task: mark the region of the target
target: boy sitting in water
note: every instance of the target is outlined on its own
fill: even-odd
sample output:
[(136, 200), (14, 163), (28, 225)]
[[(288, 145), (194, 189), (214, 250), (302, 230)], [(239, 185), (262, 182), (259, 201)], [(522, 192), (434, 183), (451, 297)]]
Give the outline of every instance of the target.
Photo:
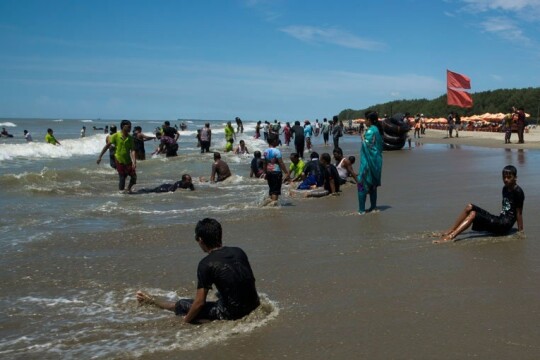
[[(255, 284), (255, 279), (246, 254), (240, 248), (222, 246), (222, 228), (220, 223), (214, 219), (206, 218), (197, 223), (195, 230), (195, 239), (203, 251), (209, 254), (199, 262), (197, 273), (197, 290), (195, 299), (181, 299), (175, 302), (157, 299), (150, 295), (141, 291), (137, 291), (136, 298), (140, 304), (150, 304), (167, 310), (174, 311), (176, 315), (183, 315), (183, 321), (189, 323), (195, 320), (235, 320), (246, 316), (258, 307), (260, 303)], [(215, 283), (218, 293), (218, 300), (214, 302), (206, 301), (208, 292)]]
[(436, 243), (455, 241), (455, 237), (471, 226), (473, 231), (486, 231), (498, 235), (503, 235), (509, 233), (515, 222), (517, 221), (519, 232), (523, 232), (523, 219), (522, 215), (524, 200), (524, 193), (520, 186), (517, 185), (517, 170), (514, 166), (508, 165), (502, 169), (502, 177), (504, 185), (502, 192), (502, 209), (500, 215), (496, 216), (477, 206), (472, 204), (468, 204), (456, 221), (452, 228), (441, 234), (441, 239), (433, 241)]

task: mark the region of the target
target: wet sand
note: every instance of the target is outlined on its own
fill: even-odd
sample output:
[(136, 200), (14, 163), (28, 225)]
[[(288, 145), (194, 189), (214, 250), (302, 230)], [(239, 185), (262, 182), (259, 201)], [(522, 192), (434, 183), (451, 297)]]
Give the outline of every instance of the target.
[[(353, 358), (376, 359), (453, 359), (470, 357), (497, 359), (536, 359), (540, 354), (539, 302), (540, 262), (539, 227), (535, 218), (540, 208), (537, 181), (540, 171), (540, 153), (533, 142), (506, 148), (495, 139), (480, 139), (461, 132), (459, 139), (440, 139), (437, 132), (428, 130), (428, 136), (413, 143), (413, 149), (384, 153), (383, 184), (379, 191), (379, 213), (357, 216), (356, 188), (349, 184), (338, 197), (286, 200), (281, 207), (256, 210), (250, 218), (222, 218), (225, 245), (241, 246), (250, 258), (259, 291), (278, 304), (280, 311), (277, 317), (263, 326), (193, 350), (167, 350), (142, 354), (142, 359), (340, 359)], [(133, 299), (122, 306), (136, 317), (140, 314), (156, 314), (156, 321), (117, 325), (128, 330), (136, 329), (173, 337), (181, 324), (172, 316), (164, 318), (159, 310), (135, 306), (135, 289), (166, 289), (186, 294), (194, 293), (197, 263), (203, 254), (193, 239), (193, 226), (171, 224), (141, 231), (131, 231), (127, 218), (122, 230), (107, 229), (91, 234), (91, 238), (81, 236), (32, 244), (27, 247), (32, 256), (24, 266), (15, 258), (2, 287), (14, 296), (27, 294), (28, 287), (49, 288), (52, 295), (79, 288), (110, 289), (123, 293), (133, 291)], [(493, 212), (500, 211), (502, 181), (500, 171), (507, 163), (518, 167), (518, 182), (526, 193), (524, 216), (526, 239), (515, 236), (492, 237), (467, 231), (455, 243), (432, 245), (431, 232), (447, 228), (466, 204), (471, 201)], [(344, 147), (346, 155), (357, 155), (358, 145), (351, 143)], [(202, 325), (195, 336), (211, 336)]]
[[(537, 325), (539, 315), (540, 247), (535, 240), (540, 233), (534, 219), (539, 207), (532, 199), (540, 195), (535, 183), (540, 170), (540, 153), (529, 150), (480, 149), (455, 143), (444, 147), (425, 144), (411, 151), (385, 153), (383, 183), (379, 196), (381, 213), (356, 216), (357, 204), (355, 186), (347, 186), (340, 197), (299, 200), (279, 209), (272, 209), (252, 218), (225, 222), (225, 242), (243, 247), (248, 253), (258, 280), (259, 290), (278, 302), (282, 310), (277, 319), (252, 333), (192, 352), (165, 354), (170, 358), (239, 358), (262, 359), (276, 358), (317, 359), (353, 357), (375, 359), (401, 358), (450, 359), (473, 357), (499, 359), (515, 358), (532, 359), (540, 355), (540, 331)], [(527, 195), (524, 215), (526, 240), (513, 235), (496, 238), (470, 232), (463, 233), (458, 242), (433, 246), (431, 232), (447, 228), (468, 201), (474, 201), (495, 212), (500, 210), (501, 168), (510, 162), (518, 167), (519, 181)], [(178, 269), (189, 274), (200, 254), (194, 249), (190, 266), (174, 261), (174, 254), (168, 255), (169, 264), (160, 263), (164, 269)], [(171, 287), (184, 282), (179, 275), (166, 280)], [(155, 281), (149, 273), (137, 277), (141, 284)], [(177, 239), (155, 239), (165, 245), (173, 246)], [(182, 228), (173, 231), (179, 235), (192, 230)], [(460, 142), (476, 141), (467, 137), (460, 136)], [(140, 252), (133, 253), (143, 261)], [(353, 153), (352, 146), (345, 153)]]

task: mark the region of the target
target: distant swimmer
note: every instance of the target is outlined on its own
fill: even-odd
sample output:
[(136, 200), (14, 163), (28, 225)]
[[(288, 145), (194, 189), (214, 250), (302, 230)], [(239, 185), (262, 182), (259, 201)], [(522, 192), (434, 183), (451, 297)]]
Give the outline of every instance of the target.
[(104, 129), (105, 128), (93, 126), (93, 130), (96, 131), (100, 130), (103, 131)]
[(247, 147), (245, 144), (244, 140), (240, 140), (239, 144), (235, 150), (235, 154), (249, 154), (249, 152)]
[(55, 145), (61, 145), (61, 143), (55, 138), (53, 134), (53, 131), (50, 127), (48, 130), (47, 128), (47, 133), (45, 137), (45, 141), (50, 144)]
[(0, 131), (0, 136), (2, 137), (6, 137), (11, 138), (14, 136), (11, 134), (9, 134), (5, 127), (3, 127), (1, 133)]
[(195, 189), (192, 180), (191, 176), (188, 174), (183, 174), (180, 181), (175, 182), (174, 184), (166, 183), (152, 189), (141, 189), (136, 192), (138, 194), (151, 193), (155, 193), (174, 192), (178, 189), (188, 189), (194, 191)]
[(262, 155), (260, 151), (254, 151), (254, 156), (251, 161), (250, 166), (250, 177), (264, 178), (265, 177), (264, 170), (264, 162), (262, 159)]
[(27, 142), (32, 142), (33, 140), (33, 139), (30, 133), (26, 130), (23, 131), (24, 137), (25, 138)]
[[(195, 228), (195, 239), (203, 251), (208, 254), (199, 262), (197, 270), (197, 288), (195, 299), (181, 299), (176, 302), (158, 298), (142, 291), (137, 291), (136, 298), (140, 305), (146, 304), (172, 311), (178, 316), (182, 316), (185, 323), (197, 322), (203, 320), (235, 320), (243, 318), (259, 307), (260, 301), (255, 284), (255, 278), (246, 253), (241, 248), (222, 246), (222, 226), (216, 219), (206, 218), (199, 221)], [(209, 290), (214, 284), (219, 295), (218, 301), (206, 301)]]
[(134, 143), (136, 155), (137, 160), (145, 160), (146, 158), (145, 147), (144, 142), (147, 141), (156, 139), (156, 137), (149, 136), (145, 135), (142, 131), (142, 127), (140, 126), (135, 126), (133, 132)]
[(228, 121), (226, 126), (224, 130), (226, 143), (225, 150), (225, 152), (229, 152), (233, 150), (233, 144), (236, 137), (236, 135), (234, 130), (230, 121)]
[(228, 178), (232, 175), (228, 165), (225, 161), (221, 160), (221, 156), (219, 152), (214, 152), (214, 162), (212, 166), (212, 171), (210, 179), (211, 182), (219, 182), (223, 181)]
[(81, 132), (80, 133), (80, 137), (83, 138), (85, 137), (86, 133), (86, 126), (82, 126)]

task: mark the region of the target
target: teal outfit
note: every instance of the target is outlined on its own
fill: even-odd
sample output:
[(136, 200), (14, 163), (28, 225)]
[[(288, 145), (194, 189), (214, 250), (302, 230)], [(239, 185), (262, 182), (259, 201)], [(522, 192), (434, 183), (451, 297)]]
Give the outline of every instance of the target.
[(377, 196), (377, 189), (381, 184), (382, 162), (383, 140), (377, 126), (371, 125), (365, 133), (364, 138), (361, 144), (360, 159), (360, 167), (357, 179), (359, 208), (359, 212), (361, 213), (365, 212), (365, 205), (367, 193), (370, 195), (371, 206), (369, 210), (373, 210), (376, 208)]

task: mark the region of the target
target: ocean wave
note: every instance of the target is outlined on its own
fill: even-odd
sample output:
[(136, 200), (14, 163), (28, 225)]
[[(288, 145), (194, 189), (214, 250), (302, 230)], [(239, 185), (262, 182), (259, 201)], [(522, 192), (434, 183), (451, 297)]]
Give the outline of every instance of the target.
[[(56, 297), (33, 295), (2, 301), (9, 316), (15, 316), (21, 321), (27, 318), (28, 327), (20, 330), (20, 334), (15, 334), (0, 340), (0, 354), (10, 356), (50, 356), (66, 358), (84, 358), (91, 354), (93, 358), (138, 357), (148, 354), (195, 350), (225, 341), (239, 334), (248, 334), (276, 319), (280, 312), (279, 304), (272, 300), (264, 293), (260, 293), (261, 305), (249, 315), (236, 321), (215, 321), (198, 326), (183, 325), (180, 318), (169, 312), (149, 306), (138, 306), (134, 298), (136, 289), (132, 288), (116, 291), (102, 291), (103, 284), (94, 284), (91, 289), (81, 290), (69, 296), (60, 296)], [(174, 301), (180, 297), (190, 297), (194, 295), (189, 290), (183, 290), (181, 294), (163, 289), (151, 289), (150, 293)], [(35, 318), (35, 313), (39, 313), (39, 318)]]
[(17, 125), (11, 122), (2, 122), (4, 123), (0, 123), (0, 127), (17, 127)]
[(100, 134), (78, 139), (69, 139), (65, 140), (59, 139), (62, 145), (56, 146), (46, 143), (40, 142), (36, 142), (13, 144), (0, 144), (0, 161), (7, 161), (15, 159), (36, 159), (59, 158), (70, 158), (75, 156), (88, 155), (94, 155), (99, 154), (105, 143), (106, 134)]

